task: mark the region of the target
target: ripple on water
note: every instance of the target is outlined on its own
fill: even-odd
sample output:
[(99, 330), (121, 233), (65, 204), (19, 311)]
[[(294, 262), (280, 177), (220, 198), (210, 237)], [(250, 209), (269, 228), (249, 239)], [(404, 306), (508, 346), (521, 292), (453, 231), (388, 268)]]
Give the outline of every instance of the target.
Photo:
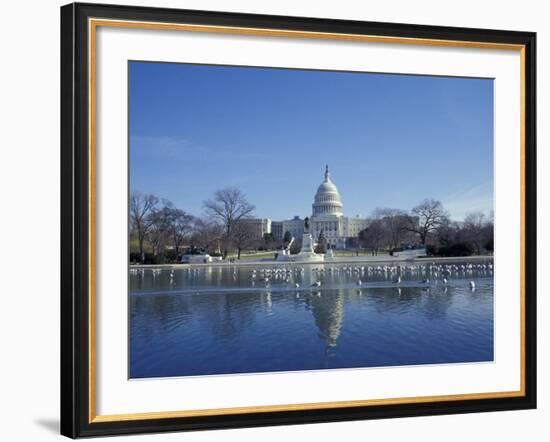
[[(446, 282), (432, 278), (429, 284), (423, 284), (420, 274), (404, 274), (400, 284), (393, 284), (394, 276), (342, 271), (329, 273), (310, 270), (292, 272), (288, 283), (282, 278), (271, 278), (270, 282), (252, 285), (250, 280), (251, 270), (238, 271), (236, 277), (227, 268), (193, 273), (176, 270), (171, 282), (167, 272), (162, 272), (154, 277), (146, 273), (130, 275), (130, 377), (150, 377), (358, 367), (485, 361), (493, 361), (493, 279), (487, 272), (473, 272), (458, 274)], [(468, 284), (471, 279), (477, 283), (473, 292)], [(322, 282), (319, 288), (308, 287), (316, 281)]]

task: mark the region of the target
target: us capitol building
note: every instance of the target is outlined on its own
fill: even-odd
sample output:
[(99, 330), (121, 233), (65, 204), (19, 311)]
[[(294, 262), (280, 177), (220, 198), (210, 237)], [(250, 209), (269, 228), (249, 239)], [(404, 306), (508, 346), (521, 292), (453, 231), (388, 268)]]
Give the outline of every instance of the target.
[[(322, 231), (331, 248), (346, 248), (346, 238), (357, 237), (360, 231), (368, 227), (371, 220), (359, 217), (349, 218), (344, 216), (342, 200), (336, 186), (331, 179), (327, 164), (323, 180), (319, 186), (315, 195), (309, 222), (309, 231), (316, 241)], [(275, 222), (268, 218), (254, 219), (248, 220), (254, 228), (255, 237), (262, 238), (267, 233), (272, 233), (275, 239), (281, 240), (287, 231), (295, 238), (301, 238), (304, 231), (304, 220), (297, 216), (292, 219)]]

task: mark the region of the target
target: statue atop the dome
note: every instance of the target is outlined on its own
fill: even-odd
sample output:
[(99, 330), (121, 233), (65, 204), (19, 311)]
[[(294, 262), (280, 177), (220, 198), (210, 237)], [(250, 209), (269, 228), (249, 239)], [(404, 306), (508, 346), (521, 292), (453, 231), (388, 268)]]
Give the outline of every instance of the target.
[(328, 181), (330, 176), (329, 174), (329, 170), (328, 163), (326, 166), (324, 178), (325, 178), (325, 181)]

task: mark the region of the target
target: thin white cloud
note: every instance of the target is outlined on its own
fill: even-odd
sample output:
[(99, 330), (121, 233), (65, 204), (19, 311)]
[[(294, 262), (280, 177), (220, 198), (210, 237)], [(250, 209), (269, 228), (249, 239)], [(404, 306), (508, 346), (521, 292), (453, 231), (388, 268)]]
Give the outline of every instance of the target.
[(452, 219), (458, 221), (463, 220), (468, 213), (480, 211), (488, 215), (493, 209), (493, 181), (486, 181), (465, 189), (465, 190), (452, 193), (443, 198), (442, 201), (446, 209), (450, 212)]
[[(134, 135), (130, 137), (130, 151), (132, 155), (138, 155), (146, 157), (152, 157), (156, 160), (168, 159), (183, 155), (195, 156), (201, 158), (208, 158), (209, 161), (216, 160), (225, 160), (236, 157), (235, 150), (228, 146), (218, 147), (201, 144), (180, 136), (156, 136)], [(259, 148), (244, 153), (240, 149), (238, 154), (239, 158), (260, 159), (267, 159), (271, 153), (267, 150)]]
[(189, 153), (196, 148), (188, 140), (184, 138), (176, 136), (152, 136), (134, 135), (130, 137), (130, 148), (131, 154), (152, 155), (156, 157), (171, 157), (179, 155), (183, 152)]

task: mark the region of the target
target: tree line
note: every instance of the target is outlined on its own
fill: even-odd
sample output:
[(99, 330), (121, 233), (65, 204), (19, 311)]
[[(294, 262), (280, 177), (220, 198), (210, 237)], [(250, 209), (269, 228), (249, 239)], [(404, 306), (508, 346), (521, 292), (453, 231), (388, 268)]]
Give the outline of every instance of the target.
[[(292, 237), (290, 232), (284, 232), (282, 239), (276, 239), (271, 232), (258, 239), (257, 228), (251, 221), (255, 208), (240, 190), (234, 187), (216, 190), (211, 199), (203, 201), (204, 215), (197, 217), (175, 206), (171, 201), (153, 195), (135, 192), (130, 195), (130, 262), (148, 263), (179, 262), (183, 253), (208, 253), (226, 258), (230, 252), (235, 252), (239, 260), (242, 251), (255, 250), (273, 250), (288, 245)], [(493, 219), (480, 212), (472, 212), (461, 222), (453, 222), (440, 201), (426, 198), (409, 212), (400, 209), (378, 208), (372, 212), (370, 225), (353, 238), (346, 238), (346, 248), (369, 250), (373, 255), (398, 249), (404, 245), (425, 245), (430, 255), (451, 256), (461, 256), (493, 252)], [(317, 251), (323, 253), (327, 250), (327, 241), (322, 231), (317, 239)], [(296, 238), (290, 253), (298, 253), (300, 249), (300, 239)]]
[(400, 209), (386, 208), (378, 208), (373, 212), (372, 219), (368, 227), (359, 233), (357, 238), (352, 239), (352, 246), (370, 249), (373, 255), (378, 254), (379, 250), (398, 251), (405, 244), (412, 246), (425, 246), (429, 255), (448, 256), (465, 256), (493, 252), (494, 223), (492, 214), (488, 216), (478, 211), (467, 214), (462, 222), (453, 221), (439, 200), (431, 199), (425, 199), (416, 206), (408, 213)]
[(203, 206), (205, 213), (203, 217), (196, 217), (176, 207), (169, 200), (161, 199), (154, 195), (137, 192), (132, 193), (130, 199), (130, 261), (142, 263), (149, 262), (179, 261), (182, 252), (182, 244), (187, 245), (185, 253), (200, 253), (208, 250), (212, 255), (220, 254), (225, 258), (231, 250), (237, 250), (239, 259), (241, 251), (258, 246), (254, 238), (253, 227), (249, 221), (256, 207), (249, 202), (239, 189), (232, 187), (216, 191), (212, 198), (204, 201)]

